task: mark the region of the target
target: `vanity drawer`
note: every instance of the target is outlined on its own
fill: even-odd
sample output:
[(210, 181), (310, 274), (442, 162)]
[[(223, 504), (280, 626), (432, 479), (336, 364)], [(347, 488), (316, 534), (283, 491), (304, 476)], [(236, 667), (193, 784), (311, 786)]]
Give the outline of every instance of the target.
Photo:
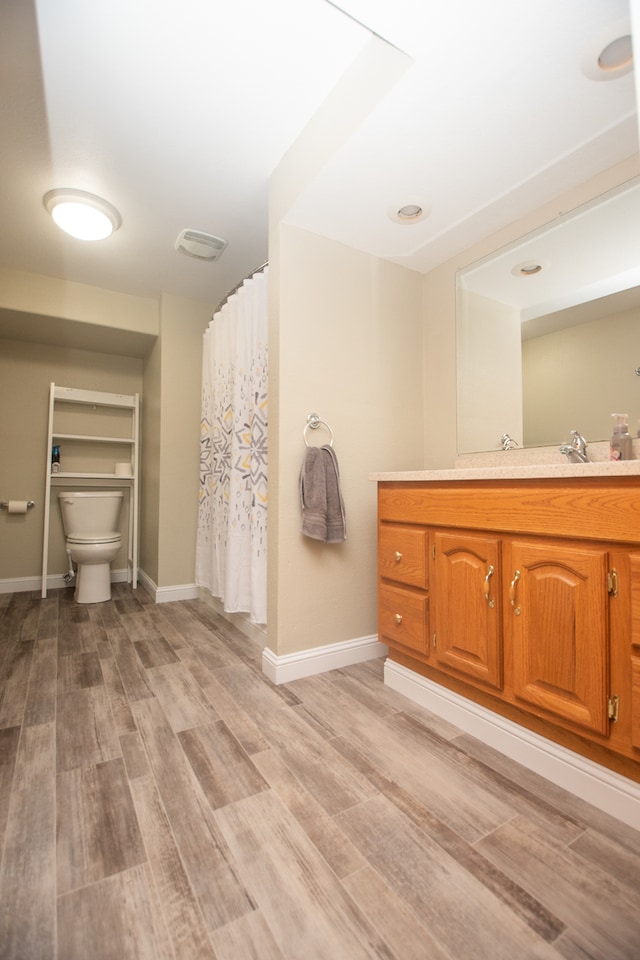
[(428, 650), (429, 620), (429, 599), (427, 595), (382, 583), (379, 587), (379, 602), (378, 619), (380, 638), (382, 642), (388, 641), (427, 654)]
[(378, 571), (379, 577), (396, 581), (424, 589), (428, 587), (428, 534), (426, 530), (398, 525), (381, 524), (379, 530)]

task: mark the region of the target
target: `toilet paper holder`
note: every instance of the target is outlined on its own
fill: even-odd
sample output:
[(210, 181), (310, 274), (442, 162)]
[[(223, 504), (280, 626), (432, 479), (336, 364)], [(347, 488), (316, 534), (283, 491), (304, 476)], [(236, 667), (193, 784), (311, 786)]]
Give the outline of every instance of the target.
[[(9, 501), (0, 501), (0, 508), (7, 510), (9, 509)], [(34, 500), (29, 500), (25, 503), (28, 509), (32, 508), (36, 505)]]

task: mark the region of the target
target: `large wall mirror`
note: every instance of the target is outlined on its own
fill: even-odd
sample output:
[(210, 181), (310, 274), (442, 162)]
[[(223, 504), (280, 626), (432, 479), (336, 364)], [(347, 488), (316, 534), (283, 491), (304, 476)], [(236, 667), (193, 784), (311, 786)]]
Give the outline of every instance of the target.
[(640, 429), (640, 334), (640, 178), (564, 216), (519, 241), (460, 271), (457, 278), (457, 352), (458, 452), (468, 453), (500, 449), (500, 437), (506, 432), (523, 447), (566, 443), (571, 429), (576, 428), (590, 441), (606, 440), (611, 432), (611, 413), (628, 413), (632, 436)]

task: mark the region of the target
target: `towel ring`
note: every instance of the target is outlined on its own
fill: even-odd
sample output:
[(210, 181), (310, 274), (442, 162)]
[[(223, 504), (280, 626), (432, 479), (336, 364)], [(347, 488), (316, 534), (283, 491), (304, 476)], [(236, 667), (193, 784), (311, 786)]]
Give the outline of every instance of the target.
[(309, 429), (316, 430), (323, 425), (330, 435), (329, 445), (333, 447), (333, 432), (330, 426), (315, 413), (310, 413), (307, 418), (307, 423), (303, 431), (303, 436), (306, 446), (311, 446), (308, 441), (307, 436), (307, 432)]

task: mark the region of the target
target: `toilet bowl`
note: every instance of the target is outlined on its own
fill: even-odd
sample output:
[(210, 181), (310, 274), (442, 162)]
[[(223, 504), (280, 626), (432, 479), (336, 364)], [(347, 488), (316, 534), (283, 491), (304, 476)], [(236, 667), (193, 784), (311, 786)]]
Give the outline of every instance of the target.
[(119, 551), (122, 539), (118, 529), (123, 496), (122, 491), (66, 491), (58, 493), (58, 497), (66, 539), (66, 548), (71, 558), (77, 565), (75, 599), (77, 603), (95, 603), (107, 601), (111, 596), (111, 563)]

